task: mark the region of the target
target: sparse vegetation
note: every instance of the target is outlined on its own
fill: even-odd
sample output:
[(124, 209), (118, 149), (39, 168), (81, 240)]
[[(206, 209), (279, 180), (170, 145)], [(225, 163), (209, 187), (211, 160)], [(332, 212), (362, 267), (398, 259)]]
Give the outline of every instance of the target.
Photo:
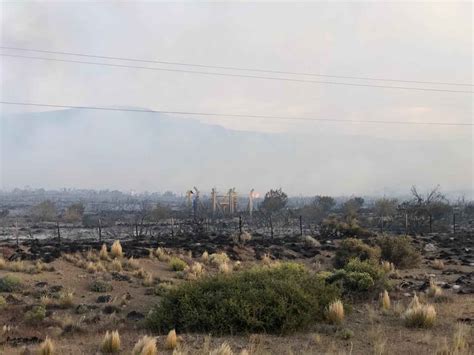
[(25, 314), (25, 320), (29, 323), (34, 324), (38, 324), (42, 322), (46, 317), (46, 310), (44, 306), (42, 305), (34, 305), (31, 310), (27, 311)]
[(7, 275), (2, 278), (0, 278), (0, 292), (14, 292), (19, 290), (22, 286), (22, 284), (19, 278), (15, 276), (11, 275)]
[(401, 268), (408, 268), (417, 266), (421, 260), (421, 256), (419, 252), (414, 248), (409, 237), (401, 236), (384, 236), (376, 238), (377, 245), (379, 245), (381, 249), (381, 253), (382, 259), (390, 262), (394, 263), (396, 267)]
[(162, 302), (153, 309), (148, 316), (147, 323), (151, 329), (163, 331), (172, 327), (181, 330), (193, 331), (197, 330), (216, 333), (256, 332), (262, 331), (282, 333), (294, 331), (306, 327), (316, 320), (324, 318), (325, 311), (330, 302), (339, 296), (339, 290), (334, 286), (328, 285), (307, 271), (303, 266), (289, 263), (270, 268), (255, 268), (251, 270), (228, 274), (222, 274), (212, 277), (205, 277), (192, 283), (184, 283), (163, 294)]
[(100, 280), (96, 280), (91, 283), (90, 288), (91, 291), (101, 293), (108, 292), (112, 291), (113, 288), (111, 284), (105, 281)]
[(176, 271), (182, 271), (188, 266), (186, 262), (183, 260), (177, 257), (171, 257), (169, 263), (171, 270)]
[(338, 249), (337, 249), (334, 261), (335, 267), (340, 268), (344, 267), (351, 259), (357, 258), (362, 261), (368, 260), (375, 263), (379, 263), (381, 252), (378, 247), (372, 247), (368, 245), (362, 241), (358, 239), (353, 238), (349, 238), (341, 241)]

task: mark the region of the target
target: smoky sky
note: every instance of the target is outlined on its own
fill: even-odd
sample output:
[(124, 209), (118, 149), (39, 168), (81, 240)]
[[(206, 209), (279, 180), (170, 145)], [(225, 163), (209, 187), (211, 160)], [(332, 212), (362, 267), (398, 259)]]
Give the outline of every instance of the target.
[[(164, 128), (132, 113), (118, 116), (87, 112), (65, 122), (49, 120), (47, 115), (34, 116), (38, 121), (32, 122), (28, 112), (46, 110), (1, 105), (1, 188), (8, 189), (28, 185), (36, 187), (86, 187), (146, 190), (186, 189), (191, 184), (241, 188), (281, 186), (294, 194), (333, 193), (345, 194), (407, 190), (412, 183), (426, 188), (438, 184), (448, 190), (473, 190), (473, 128), (468, 126), (388, 125), (214, 117), (171, 117), (182, 122), (195, 122), (198, 126), (183, 124)], [(3, 2), (1, 6), (1, 43), (6, 46), (86, 53), (101, 55), (191, 63), (337, 75), (472, 84), (472, 4), (468, 2), (422, 2), (210, 3), (49, 1), (45, 2)], [(74, 105), (147, 108), (160, 110), (214, 112), (337, 119), (427, 122), (473, 122), (472, 94), (402, 90), (303, 83), (115, 68), (1, 57), (1, 100)], [(208, 144), (199, 148), (209, 154), (197, 156), (202, 165), (177, 160), (190, 157), (174, 147), (185, 135), (190, 141), (188, 148), (196, 147), (194, 141)], [(388, 83), (389, 85), (471, 90), (469, 86)], [(163, 129), (168, 133), (166, 143), (158, 142), (152, 131)], [(226, 134), (232, 135), (232, 147), (226, 146), (221, 137)], [(349, 80), (356, 83), (387, 84), (375, 81)], [(123, 173), (133, 165), (137, 174)], [(148, 65), (170, 68), (187, 68), (168, 65)], [(2, 53), (29, 55), (3, 49)], [(214, 133), (216, 125), (225, 130)]]

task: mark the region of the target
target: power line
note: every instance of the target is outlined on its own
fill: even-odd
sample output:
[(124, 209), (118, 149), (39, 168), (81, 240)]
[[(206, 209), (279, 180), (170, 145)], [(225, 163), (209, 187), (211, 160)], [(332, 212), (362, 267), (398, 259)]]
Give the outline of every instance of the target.
[(474, 93), (474, 92), (470, 91), (428, 88), (424, 88), (399, 86), (375, 85), (371, 84), (347, 83), (327, 81), (323, 81), (300, 79), (262, 76), (224, 73), (209, 72), (186, 70), (150, 67), (134, 66), (130, 65), (92, 62), (73, 60), (31, 56), (15, 55), (0, 53), (0, 56), (9, 57), (60, 62), (104, 66), (110, 67), (129, 68), (157, 71), (176, 72), (216, 76), (233, 77), (239, 77), (255, 79), (262, 79), (291, 82), (297, 82), (317, 84), (324, 84), (361, 87), (369, 87), (389, 89), (411, 90), (420, 91), (445, 92), (456, 93)]
[(0, 101), (0, 104), (10, 105), (29, 106), (55, 108), (83, 109), (88, 110), (116, 111), (125, 112), (153, 113), (195, 116), (231, 117), (236, 118), (246, 118), (271, 119), (293, 121), (340, 122), (347, 123), (359, 123), (403, 125), (428, 125), (451, 126), (474, 126), (474, 123), (458, 123), (442, 122), (400, 121), (366, 120), (353, 120), (341, 119), (321, 118), (299, 117), (278, 116), (268, 115), (242, 114), (217, 113), (203, 112), (173, 111), (146, 109), (120, 108), (93, 106), (63, 105), (24, 102), (4, 101)]
[(407, 80), (382, 78), (351, 76), (331, 75), (290, 71), (285, 71), (262, 69), (237, 67), (233, 66), (226, 66), (208, 65), (177, 62), (131, 58), (108, 56), (71, 52), (44, 50), (34, 49), (4, 46), (0, 46), (0, 49), (54, 54), (68, 55), (101, 59), (118, 60), (135, 62), (148, 63), (171, 65), (196, 67), (201, 68), (218, 69), (239, 71), (256, 72), (263, 73), (296, 75), (334, 78), (345, 79), (369, 80), (374, 81), (397, 82), (422, 84), (441, 85), (464, 86), (474, 86), (473, 84), (447, 82), (427, 81)]

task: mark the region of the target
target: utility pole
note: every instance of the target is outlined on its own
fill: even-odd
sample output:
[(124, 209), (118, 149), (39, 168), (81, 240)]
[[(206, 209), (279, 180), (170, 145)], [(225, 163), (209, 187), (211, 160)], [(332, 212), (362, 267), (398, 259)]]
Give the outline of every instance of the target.
[(61, 237), (60, 232), (59, 221), (57, 221), (57, 231), (58, 245), (60, 249), (61, 246)]
[(271, 233), (271, 237), (272, 241), (274, 239), (273, 226), (272, 220), (272, 216), (270, 213), (270, 219), (269, 217), (270, 225)]
[(299, 219), (300, 235), (301, 236), (303, 236), (303, 228), (302, 217), (300, 214)]
[(457, 233), (456, 232), (456, 214), (453, 210), (453, 234)]
[(405, 235), (408, 236), (408, 214), (409, 213), (405, 212)]
[(102, 231), (101, 218), (99, 218), (98, 221), (98, 229), (99, 239), (99, 243), (103, 242), (102, 241)]

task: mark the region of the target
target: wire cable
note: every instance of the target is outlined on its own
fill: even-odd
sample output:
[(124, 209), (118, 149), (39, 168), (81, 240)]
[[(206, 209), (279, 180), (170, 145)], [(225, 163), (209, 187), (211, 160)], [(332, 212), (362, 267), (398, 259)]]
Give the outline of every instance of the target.
[(44, 50), (4, 46), (0, 46), (1, 49), (42, 53), (66, 55), (102, 59), (117, 60), (146, 63), (162, 64), (169, 65), (186, 66), (202, 68), (217, 69), (253, 72), (279, 74), (284, 74), (323, 77), (345, 79), (367, 80), (376, 81), (397, 82), (423, 84), (440, 85), (465, 86), (474, 86), (474, 84), (448, 82), (426, 81), (379, 78), (370, 77), (331, 75), (301, 72), (273, 70), (227, 66), (208, 65), (177, 62), (156, 60), (152, 60), (131, 58), (99, 55), (71, 52)]
[(438, 92), (461, 93), (474, 93), (473, 91), (455, 90), (428, 88), (424, 88), (400, 86), (374, 85), (372, 84), (348, 83), (327, 81), (323, 81), (299, 79), (250, 75), (223, 73), (209, 72), (162, 68), (156, 68), (118, 64), (92, 62), (73, 60), (31, 56), (15, 55), (0, 53), (0, 56), (18, 58), (23, 58), (37, 60), (82, 64), (104, 66), (110, 67), (129, 68), (157, 71), (176, 72), (216, 76), (249, 78), (254, 79), (262, 79), (291, 82), (297, 82), (317, 84), (325, 84), (346, 86), (365, 87), (406, 90), (425, 91)]
[(221, 117), (244, 118), (271, 119), (281, 120), (294, 121), (336, 122), (351, 123), (387, 124), (398, 125), (428, 125), (451, 126), (474, 126), (474, 123), (467, 123), (463, 122), (459, 123), (443, 122), (400, 121), (368, 120), (355, 120), (341, 119), (321, 118), (299, 117), (278, 116), (268, 115), (242, 114), (199, 112), (157, 110), (151, 109), (118, 108), (110, 107), (90, 106), (68, 105), (49, 104), (11, 101), (0, 101), (0, 104), (11, 105), (29, 106), (55, 108), (68, 109), (75, 109), (96, 110), (109, 111), (132, 112), (148, 113), (169, 114), (195, 116), (206, 116)]

